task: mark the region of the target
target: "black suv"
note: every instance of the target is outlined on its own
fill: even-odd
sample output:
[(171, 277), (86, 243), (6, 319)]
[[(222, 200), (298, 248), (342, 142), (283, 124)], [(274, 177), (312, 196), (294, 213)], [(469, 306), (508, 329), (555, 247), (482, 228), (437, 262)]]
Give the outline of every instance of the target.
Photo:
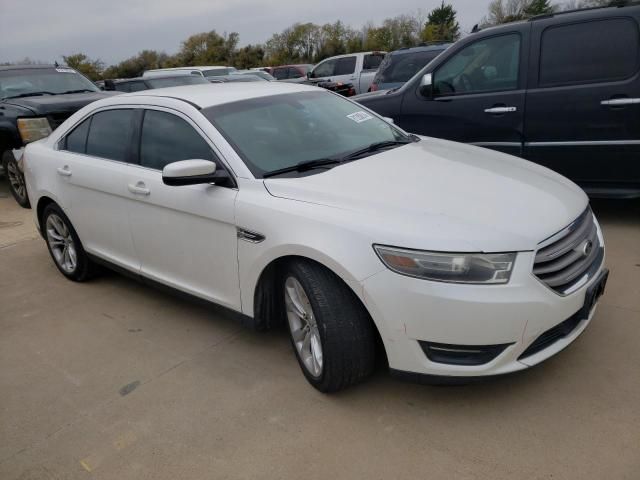
[(73, 69), (67, 67), (34, 65), (0, 66), (0, 155), (4, 171), (9, 180), (10, 191), (20, 205), (26, 208), (30, 207), (21, 167), (22, 153), (26, 144), (47, 136), (72, 114), (87, 104), (112, 94), (102, 92), (89, 80)]
[(361, 95), (353, 98), (383, 116), (390, 117), (401, 127), (410, 132), (480, 145), (522, 157), (553, 169), (573, 180), (593, 196), (640, 197), (640, 5), (586, 9), (540, 16), (527, 21), (507, 24), (473, 33), (449, 48), (399, 89)]

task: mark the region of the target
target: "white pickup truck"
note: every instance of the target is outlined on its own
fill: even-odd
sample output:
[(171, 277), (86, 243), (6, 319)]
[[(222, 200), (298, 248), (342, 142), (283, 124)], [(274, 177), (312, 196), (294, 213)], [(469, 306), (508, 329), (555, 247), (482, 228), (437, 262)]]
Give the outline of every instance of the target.
[(386, 53), (381, 51), (373, 51), (371, 52), (364, 52), (341, 55), (328, 58), (318, 63), (308, 74), (308, 78), (313, 81), (327, 81), (347, 83), (352, 83), (357, 94), (367, 92), (372, 82), (376, 72)]

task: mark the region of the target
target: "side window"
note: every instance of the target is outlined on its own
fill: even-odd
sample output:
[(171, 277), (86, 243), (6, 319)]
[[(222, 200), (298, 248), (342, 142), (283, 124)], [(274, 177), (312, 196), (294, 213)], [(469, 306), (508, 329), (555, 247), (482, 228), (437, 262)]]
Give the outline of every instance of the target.
[(518, 80), (520, 60), (520, 34), (509, 34), (500, 36), (481, 39), (465, 47), (454, 55), (434, 73), (434, 95), (450, 95), (476, 93), (480, 92), (513, 90), (518, 88)]
[(297, 68), (293, 67), (289, 67), (288, 72), (288, 78), (294, 79), (296, 78), (300, 78), (304, 76)]
[(109, 110), (97, 113), (92, 118), (87, 140), (86, 153), (88, 155), (99, 157), (122, 162), (127, 162), (127, 155), (132, 129), (132, 121), (134, 113), (133, 109), (119, 109), (117, 110)]
[(275, 68), (272, 73), (274, 77), (278, 80), (285, 79), (287, 78), (287, 68)]
[(311, 78), (315, 78), (326, 77), (334, 75), (337, 60), (327, 60), (316, 67), (312, 72)]
[(85, 120), (79, 125), (70, 133), (67, 136), (65, 140), (65, 145), (64, 149), (71, 152), (84, 154), (86, 150), (87, 136), (91, 119), (90, 118)]
[(355, 73), (356, 61), (356, 57), (354, 56), (339, 58), (336, 65), (334, 75), (346, 75)]
[(380, 53), (371, 53), (373, 54), (368, 54), (364, 56), (363, 65), (363, 70), (377, 70), (385, 55), (386, 54)]
[(627, 78), (638, 70), (639, 44), (638, 27), (636, 23), (626, 18), (609, 19), (551, 27), (542, 32), (539, 77), (539, 84), (541, 87), (607, 81)]
[(146, 90), (148, 89), (144, 82), (140, 81), (130, 82), (130, 92), (134, 92)]
[(168, 164), (177, 161), (191, 159), (197, 159), (214, 160), (215, 158), (209, 146), (193, 127), (181, 118), (169, 113), (152, 110), (146, 110), (142, 127), (140, 146), (140, 164), (145, 167), (161, 170)]

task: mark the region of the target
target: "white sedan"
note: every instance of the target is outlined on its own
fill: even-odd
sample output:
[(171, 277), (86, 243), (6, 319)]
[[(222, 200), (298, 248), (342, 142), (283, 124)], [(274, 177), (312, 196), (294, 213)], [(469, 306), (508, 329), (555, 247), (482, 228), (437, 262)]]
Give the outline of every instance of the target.
[(26, 181), (35, 219), (59, 272), (73, 281), (89, 279), (96, 265), (101, 263), (223, 306), (257, 328), (266, 329), (282, 321), (287, 323), (296, 357), (307, 380), (322, 392), (336, 391), (365, 379), (373, 371), (376, 355), (385, 355), (392, 373), (404, 378), (456, 381), (517, 371), (541, 362), (569, 345), (588, 326), (607, 279), (602, 233), (581, 189), (565, 178), (545, 168), (494, 151), (406, 133), (360, 105), (322, 89), (299, 85), (263, 82), (251, 84), (206, 85), (154, 90), (108, 98), (91, 104), (76, 113), (47, 138), (28, 146), (25, 156)]

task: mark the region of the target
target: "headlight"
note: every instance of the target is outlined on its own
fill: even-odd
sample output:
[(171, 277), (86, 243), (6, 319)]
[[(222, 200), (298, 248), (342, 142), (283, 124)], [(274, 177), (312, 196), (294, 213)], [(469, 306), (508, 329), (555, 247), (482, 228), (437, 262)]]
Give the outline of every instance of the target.
[(48, 121), (46, 118), (22, 118), (17, 120), (18, 129), (22, 139), (25, 144), (47, 137), (52, 131)]
[(516, 252), (508, 253), (447, 253), (412, 250), (384, 246), (374, 245), (374, 249), (384, 264), (393, 271), (400, 274), (413, 277), (443, 282), (478, 284), (506, 284), (509, 280), (516, 256)]

